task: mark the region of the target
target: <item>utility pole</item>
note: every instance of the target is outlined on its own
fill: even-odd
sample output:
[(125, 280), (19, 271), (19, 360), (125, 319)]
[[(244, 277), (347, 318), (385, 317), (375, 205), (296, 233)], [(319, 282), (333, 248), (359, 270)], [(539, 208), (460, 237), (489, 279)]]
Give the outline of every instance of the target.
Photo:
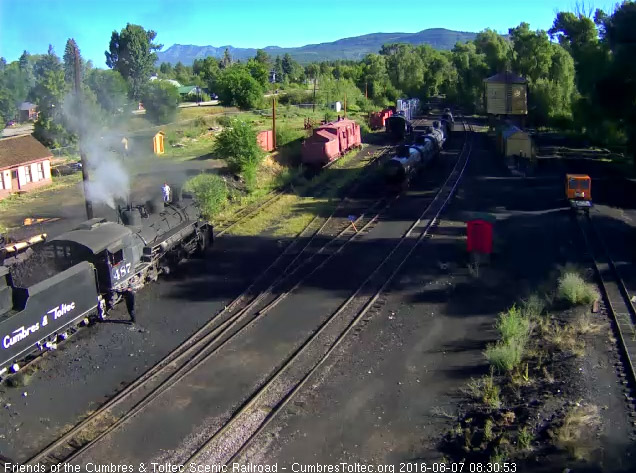
[(366, 81), (365, 82), (365, 99), (368, 99), (368, 85)]
[(272, 132), (273, 148), (275, 151), (276, 147), (276, 98), (274, 95), (272, 102), (272, 113), (273, 111), (272, 120)]
[(344, 118), (346, 118), (347, 102), (346, 92), (344, 95)]
[(74, 66), (75, 84), (75, 90), (78, 122), (80, 126), (78, 130), (78, 140), (82, 170), (82, 174), (85, 199), (85, 204), (87, 219), (89, 220), (93, 218), (93, 212), (92, 203), (88, 197), (87, 188), (89, 180), (86, 154), (83, 148), (83, 132), (82, 128), (84, 124), (82, 120), (82, 114), (80, 69), (80, 56), (79, 49), (75, 46), (74, 56), (75, 56)]
[(314, 80), (313, 97), (313, 106), (312, 111), (315, 112), (316, 96), (316, 76), (317, 74), (315, 72), (314, 76)]

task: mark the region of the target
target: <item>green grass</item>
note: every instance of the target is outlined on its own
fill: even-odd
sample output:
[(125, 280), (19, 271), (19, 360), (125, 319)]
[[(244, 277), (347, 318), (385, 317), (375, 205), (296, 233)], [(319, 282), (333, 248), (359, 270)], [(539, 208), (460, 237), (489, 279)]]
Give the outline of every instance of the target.
[(520, 365), (523, 356), (524, 346), (514, 340), (510, 342), (506, 342), (500, 341), (495, 344), (488, 346), (484, 354), (490, 364), (499, 372), (511, 372)]
[(557, 296), (561, 299), (566, 301), (572, 305), (576, 305), (589, 304), (595, 301), (598, 297), (598, 293), (596, 287), (592, 284), (586, 283), (578, 273), (574, 272), (565, 272), (558, 280)]
[(513, 305), (510, 309), (500, 315), (497, 322), (496, 327), (499, 331), (501, 335), (502, 341), (506, 343), (511, 342), (516, 342), (521, 345), (525, 345), (529, 334), (530, 322), (528, 318), (523, 315), (522, 310)]
[[(365, 163), (358, 161), (354, 163), (349, 163), (358, 151), (352, 151), (344, 156), (331, 168), (320, 173), (311, 180), (297, 179), (298, 175), (287, 172), (287, 179), (297, 178), (293, 185), (294, 193), (287, 194), (273, 204), (262, 210), (256, 215), (231, 229), (229, 233), (245, 236), (259, 235), (269, 229), (273, 230), (273, 235), (279, 237), (292, 237), (296, 235), (318, 214), (329, 214), (339, 201), (335, 198), (340, 190), (357, 178), (364, 169)], [(301, 195), (309, 189), (319, 190), (320, 197)], [(349, 171), (333, 173), (330, 169), (346, 169)]]

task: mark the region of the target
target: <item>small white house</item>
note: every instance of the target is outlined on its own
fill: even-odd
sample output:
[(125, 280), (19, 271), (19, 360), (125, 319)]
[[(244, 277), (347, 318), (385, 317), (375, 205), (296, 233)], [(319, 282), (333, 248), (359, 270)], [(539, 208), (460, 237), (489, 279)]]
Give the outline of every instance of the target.
[(337, 101), (330, 104), (330, 109), (336, 111), (336, 112), (340, 112), (342, 110), (342, 106), (341, 102)]

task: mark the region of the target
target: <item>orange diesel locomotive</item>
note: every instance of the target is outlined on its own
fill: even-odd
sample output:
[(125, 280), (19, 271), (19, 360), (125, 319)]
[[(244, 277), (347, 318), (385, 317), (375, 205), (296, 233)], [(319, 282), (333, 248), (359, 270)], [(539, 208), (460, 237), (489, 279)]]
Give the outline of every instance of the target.
[(575, 209), (581, 208), (587, 210), (592, 206), (591, 184), (591, 180), (588, 175), (576, 174), (566, 174), (566, 197), (571, 207)]

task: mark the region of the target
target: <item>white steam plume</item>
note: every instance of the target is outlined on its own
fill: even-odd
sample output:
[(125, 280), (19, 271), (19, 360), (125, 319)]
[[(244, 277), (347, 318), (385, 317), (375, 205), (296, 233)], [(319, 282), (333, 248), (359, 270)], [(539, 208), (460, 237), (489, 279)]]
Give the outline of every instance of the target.
[(69, 94), (64, 101), (63, 108), (64, 117), (68, 127), (80, 135), (82, 148), (86, 158), (90, 181), (86, 185), (86, 198), (90, 199), (93, 204), (101, 203), (115, 209), (115, 199), (128, 199), (130, 191), (130, 181), (129, 174), (121, 160), (112, 150), (117, 149), (122, 149), (122, 134), (117, 134), (103, 128), (95, 120), (96, 116), (91, 105), (82, 105), (82, 114), (78, 114), (74, 94)]

